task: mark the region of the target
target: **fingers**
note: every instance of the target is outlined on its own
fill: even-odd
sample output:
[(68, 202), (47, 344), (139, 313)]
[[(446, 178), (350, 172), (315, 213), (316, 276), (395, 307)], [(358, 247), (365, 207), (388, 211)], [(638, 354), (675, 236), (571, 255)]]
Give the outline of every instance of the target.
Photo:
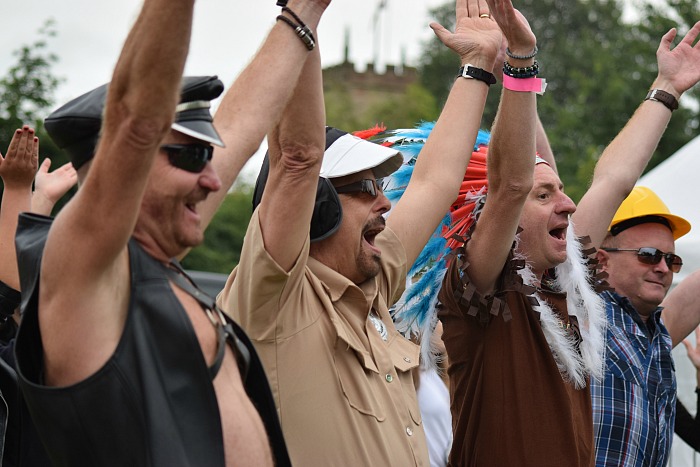
[(444, 44), (446, 44), (446, 42), (451, 33), (451, 32), (444, 27), (440, 24), (435, 22), (431, 22), (429, 26), (433, 31), (440, 41)]
[(35, 171), (38, 165), (39, 153), (39, 141), (38, 137), (34, 136), (33, 141), (33, 149), (31, 153), (30, 154), (30, 163)]
[(49, 169), (51, 165), (51, 159), (47, 157), (42, 162), (39, 168), (39, 172), (44, 173), (48, 173)]
[(22, 129), (17, 129), (14, 134), (9, 146), (6, 154), (6, 158), (9, 157), (14, 158), (17, 153), (18, 147), (23, 133)]
[(693, 351), (693, 347), (692, 346), (688, 341), (689, 340), (685, 339), (682, 342), (682, 343), (685, 347), (688, 353), (692, 352)]
[[(682, 40), (681, 43), (685, 43), (692, 47), (693, 43), (700, 33), (700, 21), (698, 21), (688, 32)], [(699, 47), (696, 43), (695, 47)]]
[(478, 5), (478, 14), (480, 18), (490, 18), (490, 9), (488, 3), (484, 0), (479, 0)]
[(670, 50), (672, 43), (676, 36), (677, 32), (676, 28), (671, 28), (662, 38), (659, 47), (658, 51), (665, 50)]

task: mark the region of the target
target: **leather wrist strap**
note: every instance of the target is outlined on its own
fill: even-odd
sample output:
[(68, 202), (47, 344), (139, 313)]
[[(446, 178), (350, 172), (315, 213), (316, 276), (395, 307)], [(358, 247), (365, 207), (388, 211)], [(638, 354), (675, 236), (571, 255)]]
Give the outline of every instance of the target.
[(485, 83), (489, 86), (496, 83), (497, 81), (494, 75), (487, 71), (469, 64), (466, 64), (460, 68), (457, 76), (469, 79), (476, 79), (481, 81)]
[(671, 94), (667, 92), (660, 89), (651, 89), (646, 96), (644, 100), (651, 100), (659, 102), (666, 106), (669, 110), (673, 111), (678, 109), (679, 105), (677, 99)]

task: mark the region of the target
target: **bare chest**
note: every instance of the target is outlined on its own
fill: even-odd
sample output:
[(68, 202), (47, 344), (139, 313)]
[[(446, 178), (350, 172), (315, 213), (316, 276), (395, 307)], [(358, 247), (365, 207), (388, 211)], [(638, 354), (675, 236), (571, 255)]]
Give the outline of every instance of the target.
[[(259, 414), (246, 394), (238, 364), (231, 346), (225, 341), (223, 361), (213, 381), (220, 414), (227, 465), (233, 465), (235, 460), (237, 465), (273, 466), (273, 462), (267, 434)], [(175, 286), (171, 287), (186, 311), (198, 340), (204, 358), (208, 367), (214, 366), (219, 348), (219, 336), (216, 328), (217, 318), (214, 313), (208, 314), (195, 299)]]

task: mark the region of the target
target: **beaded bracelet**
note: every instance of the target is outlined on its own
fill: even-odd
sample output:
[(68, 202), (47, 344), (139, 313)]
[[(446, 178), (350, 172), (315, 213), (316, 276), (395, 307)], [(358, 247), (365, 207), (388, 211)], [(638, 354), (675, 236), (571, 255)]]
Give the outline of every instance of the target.
[(506, 47), (506, 55), (511, 58), (515, 59), (519, 59), (523, 60), (533, 58), (537, 55), (538, 51), (538, 48), (536, 44), (533, 51), (528, 55), (520, 56), (522, 55), (516, 55), (512, 53), (508, 47)]
[(284, 6), (281, 10), (290, 14), (299, 24), (295, 23), (284, 15), (280, 15), (276, 17), (276, 20), (280, 20), (292, 27), (307, 49), (310, 51), (314, 49), (316, 41), (312, 32), (300, 18), (288, 7)]
[(531, 78), (537, 76), (539, 72), (539, 65), (536, 60), (533, 65), (526, 67), (514, 67), (505, 60), (503, 68), (503, 74), (516, 78)]

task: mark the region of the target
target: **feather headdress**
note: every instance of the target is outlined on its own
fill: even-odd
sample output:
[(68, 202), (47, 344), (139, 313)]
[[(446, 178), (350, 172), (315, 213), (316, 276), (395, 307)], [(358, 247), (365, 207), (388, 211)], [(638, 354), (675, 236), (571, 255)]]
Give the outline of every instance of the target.
[[(451, 254), (457, 248), (463, 245), (484, 204), (488, 188), (486, 165), (490, 133), (480, 130), (458, 196), (409, 271), (404, 294), (391, 309), (397, 329), (408, 338), (416, 336), (420, 339), (422, 364), (426, 366), (434, 366), (436, 362), (431, 336), (437, 322), (436, 308), (438, 296)], [(598, 378), (602, 375), (605, 328), (604, 304), (589, 282), (588, 251), (583, 251), (580, 240), (574, 237), (574, 228), (572, 223), (567, 232), (567, 260), (556, 268), (556, 277), (552, 284), (556, 290), (567, 293), (567, 306), (569, 313), (576, 316), (581, 324), (582, 341), (579, 349), (572, 339), (558, 328), (554, 311), (535, 292), (533, 296), (540, 303), (533, 308), (539, 312), (544, 333), (563, 379), (580, 388), (585, 386), (588, 374)], [(404, 165), (392, 175), (384, 179), (384, 192), (394, 206), (401, 198), (410, 180), (416, 161), (435, 123), (423, 123), (413, 129), (382, 132), (381, 129), (367, 138), (397, 149), (404, 155)], [(534, 285), (534, 276), (527, 266), (518, 271), (526, 284)]]
[[(438, 295), (446, 270), (449, 255), (460, 243), (458, 239), (463, 237), (474, 222), (474, 216), (481, 205), (487, 190), (486, 163), (487, 148), (490, 138), (490, 132), (480, 130), (457, 198), (410, 269), (406, 281), (406, 290), (401, 298), (392, 308), (392, 313), (397, 329), (406, 337), (420, 337), (422, 362), (427, 365), (433, 365), (435, 360), (430, 337), (437, 322), (436, 304)], [(377, 133), (370, 135), (363, 132), (370, 140), (399, 150), (404, 158), (404, 165), (392, 175), (384, 179), (383, 185), (384, 193), (394, 206), (401, 198), (411, 178), (416, 160), (434, 126), (434, 122), (423, 122), (413, 129), (403, 129)]]

